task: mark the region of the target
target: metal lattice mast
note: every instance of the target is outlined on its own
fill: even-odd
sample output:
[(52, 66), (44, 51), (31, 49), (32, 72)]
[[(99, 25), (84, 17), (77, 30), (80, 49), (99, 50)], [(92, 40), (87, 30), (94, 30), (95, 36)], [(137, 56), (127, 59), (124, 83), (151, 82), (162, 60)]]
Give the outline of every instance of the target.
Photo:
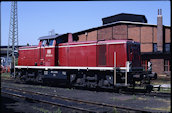
[[(9, 56), (12, 56), (12, 60), (15, 56), (14, 57), (14, 52), (18, 50), (18, 22), (17, 7), (17, 3), (18, 2), (15, 1), (11, 2), (11, 6), (10, 19), (9, 34), (8, 43), (7, 58), (7, 63), (9, 66)], [(14, 63), (14, 61), (11, 62)]]

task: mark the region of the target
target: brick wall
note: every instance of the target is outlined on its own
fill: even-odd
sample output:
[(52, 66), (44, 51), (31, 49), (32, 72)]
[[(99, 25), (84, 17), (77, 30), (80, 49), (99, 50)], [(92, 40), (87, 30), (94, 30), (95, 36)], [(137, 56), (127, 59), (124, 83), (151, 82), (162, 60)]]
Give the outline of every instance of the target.
[(170, 28), (165, 28), (165, 43), (170, 43), (171, 41), (170, 32)]
[(153, 27), (153, 43), (157, 43), (157, 27)]
[[(97, 30), (91, 31), (87, 33), (87, 37), (85, 34), (85, 33), (78, 35), (79, 39), (78, 41), (84, 41), (89, 40), (87, 41), (100, 40), (118, 39), (131, 39), (142, 44), (146, 44), (157, 43), (157, 27), (155, 26), (146, 26), (128, 25), (115, 25), (112, 27), (102, 28)], [(171, 41), (170, 28), (165, 27), (165, 43), (170, 43)], [(143, 49), (141, 49), (144, 51), (147, 51)]]
[(122, 39), (127, 39), (128, 31), (127, 32), (128, 28), (127, 30), (127, 25), (116, 25), (112, 27), (103, 28), (98, 30), (98, 40), (108, 40), (115, 39), (119, 39), (124, 40)]
[(112, 27), (108, 27), (106, 28), (102, 28), (98, 30), (98, 40), (107, 40), (112, 39)]
[(152, 64), (152, 71), (157, 73), (158, 74), (165, 74), (163, 73), (164, 71), (164, 60), (162, 59), (152, 59), (150, 60)]
[(141, 44), (141, 52), (153, 52), (153, 44), (152, 46), (153, 38), (153, 28), (149, 26), (142, 26), (141, 29), (141, 42), (140, 40)]
[(113, 39), (123, 39), (121, 40), (126, 39), (127, 39), (127, 34), (128, 36), (127, 32), (128, 28), (127, 30), (127, 25), (115, 25), (117, 26), (113, 26)]
[(86, 35), (84, 34), (80, 34), (82, 35), (78, 35), (79, 39), (78, 41), (81, 42), (82, 41), (86, 41)]
[(137, 42), (140, 42), (140, 38), (141, 32), (140, 34), (141, 30), (140, 27), (139, 27), (135, 25), (128, 25), (128, 39), (131, 39)]
[(153, 37), (152, 27), (146, 26), (142, 26), (141, 29), (141, 43), (152, 43), (152, 35)]
[(97, 30), (89, 32), (88, 31), (87, 40), (88, 41), (96, 41), (97, 39)]
[(153, 50), (153, 44), (152, 43), (148, 44), (150, 43), (146, 44), (141, 44), (141, 49), (140, 47), (141, 51), (142, 52), (152, 52)]

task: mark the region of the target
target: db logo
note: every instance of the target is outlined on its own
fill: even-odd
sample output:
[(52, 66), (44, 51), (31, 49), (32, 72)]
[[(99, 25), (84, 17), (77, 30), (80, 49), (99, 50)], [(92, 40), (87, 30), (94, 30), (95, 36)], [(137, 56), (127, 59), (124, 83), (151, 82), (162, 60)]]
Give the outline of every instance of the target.
[(51, 50), (52, 49), (48, 49), (47, 52), (46, 57), (52, 57)]
[(47, 54), (51, 54), (51, 49), (48, 49), (47, 52)]

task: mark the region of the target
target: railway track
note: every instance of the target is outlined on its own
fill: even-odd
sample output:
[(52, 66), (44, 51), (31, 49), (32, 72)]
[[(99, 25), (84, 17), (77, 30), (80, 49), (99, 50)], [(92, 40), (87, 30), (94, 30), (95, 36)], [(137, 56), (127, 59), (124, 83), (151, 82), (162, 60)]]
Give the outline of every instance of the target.
[(35, 101), (44, 103), (52, 105), (60, 106), (61, 107), (68, 108), (81, 111), (88, 112), (98, 113), (105, 112), (113, 111), (114, 109), (119, 110), (125, 111), (138, 112), (144, 113), (145, 112), (149, 112), (151, 111), (141, 109), (133, 108), (122, 106), (110, 105), (110, 104), (94, 102), (92, 101), (88, 101), (76, 99), (64, 97), (62, 96), (46, 94), (45, 93), (29, 91), (21, 89), (18, 89), (6, 87), (2, 86), (4, 87), (1, 87), (1, 93), (21, 98), (26, 98), (24, 99)]

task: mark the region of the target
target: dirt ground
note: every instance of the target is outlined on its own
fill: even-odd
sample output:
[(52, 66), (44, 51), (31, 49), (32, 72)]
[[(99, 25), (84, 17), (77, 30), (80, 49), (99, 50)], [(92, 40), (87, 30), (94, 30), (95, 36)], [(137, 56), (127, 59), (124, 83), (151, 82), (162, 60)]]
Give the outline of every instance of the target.
[(66, 108), (56, 106), (52, 106), (44, 103), (40, 103), (26, 100), (17, 98), (15, 97), (11, 97), (7, 95), (2, 95), (1, 98), (1, 108), (0, 113), (82, 113), (79, 111), (73, 110)]
[[(144, 96), (122, 94), (110, 92), (105, 92), (101, 91), (101, 92), (85, 90), (77, 89), (73, 89), (58, 87), (60, 86), (55, 87), (51, 87), (38, 85), (20, 84), (4, 82), (2, 82), (1, 85), (4, 86), (16, 87), (18, 88), (27, 90), (32, 91), (37, 91), (42, 93), (46, 93), (50, 94), (55, 95), (72, 98), (89, 101), (92, 101), (97, 102), (110, 104), (115, 106), (116, 105), (134, 108), (141, 109), (143, 109), (156, 112), (170, 112), (171, 108), (170, 102), (171, 104), (171, 99), (169, 98), (152, 97)], [(24, 108), (35, 110), (37, 110), (33, 112), (44, 110), (46, 111), (48, 109), (45, 107), (22, 107), (22, 106), (27, 105), (27, 104), (16, 104), (18, 102), (14, 102), (15, 104), (13, 105), (11, 105), (16, 107), (15, 108)], [(55, 111), (57, 112), (58, 108), (56, 108)], [(29, 110), (25, 110), (23, 111), (27, 111)], [(7, 105), (8, 107), (8, 104), (4, 104)], [(33, 104), (32, 102), (31, 106)], [(63, 111), (61, 110), (62, 111), (58, 111), (59, 112)], [(20, 106), (18, 107), (15, 106)], [(24, 100), (23, 102), (25, 102)], [(22, 103), (21, 101), (20, 103)]]

